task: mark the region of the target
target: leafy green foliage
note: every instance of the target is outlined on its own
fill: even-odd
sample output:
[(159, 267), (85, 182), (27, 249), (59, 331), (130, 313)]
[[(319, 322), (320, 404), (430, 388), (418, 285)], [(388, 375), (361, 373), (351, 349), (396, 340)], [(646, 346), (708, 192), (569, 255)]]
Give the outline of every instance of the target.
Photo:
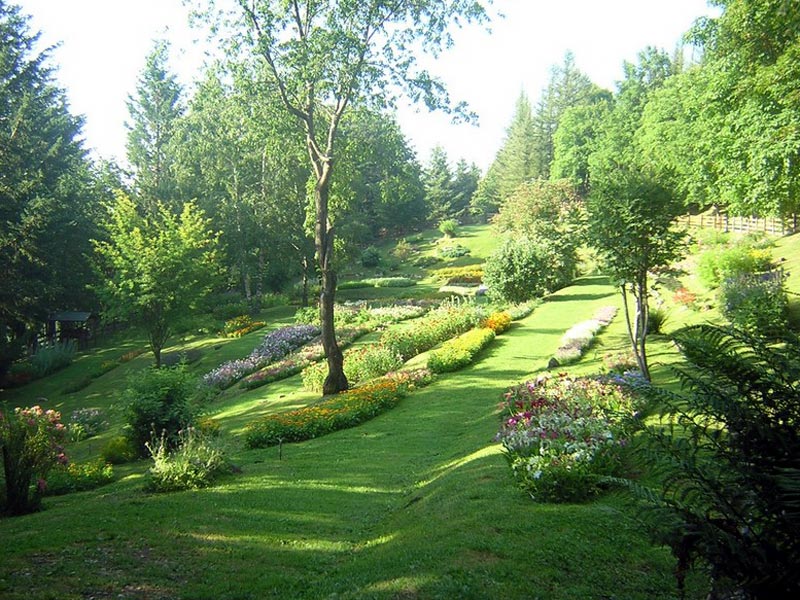
[(130, 439), (126, 436), (116, 436), (109, 439), (102, 447), (100, 453), (103, 460), (111, 464), (122, 464), (133, 461), (137, 458), (137, 451)]
[(457, 237), (458, 231), (458, 222), (453, 219), (445, 219), (440, 222), (438, 226), (438, 230), (446, 237), (451, 238)]
[(176, 447), (180, 441), (179, 432), (193, 424), (195, 416), (195, 410), (190, 401), (196, 386), (195, 382), (183, 365), (173, 368), (151, 369), (140, 372), (131, 378), (122, 398), (127, 407), (127, 436), (134, 448), (137, 455), (142, 457), (147, 455), (147, 445), (151, 440), (163, 437), (166, 444), (171, 448)]
[(147, 448), (153, 460), (153, 465), (148, 472), (149, 478), (145, 489), (155, 492), (168, 492), (197, 489), (210, 486), (218, 475), (231, 471), (231, 467), (225, 457), (225, 452), (218, 438), (203, 434), (194, 428), (190, 427), (179, 432), (177, 449), (168, 442), (164, 434), (147, 444)]
[(178, 218), (161, 205), (157, 214), (147, 217), (141, 215), (132, 201), (120, 192), (110, 213), (107, 225), (108, 241), (95, 241), (95, 248), (102, 262), (102, 273), (100, 293), (108, 309), (107, 315), (140, 324), (147, 332), (150, 345), (155, 357), (156, 366), (160, 365), (161, 351), (176, 327), (210, 290), (214, 281), (217, 237), (209, 230), (209, 224), (202, 212), (191, 203), (185, 205)]
[(65, 93), (56, 84), (53, 68), (49, 66), (49, 51), (40, 51), (39, 35), (30, 32), (28, 20), (13, 3), (2, 2), (0, 6), (0, 37), (3, 41), (0, 53), (0, 158), (0, 263), (3, 267), (3, 282), (0, 288), (0, 379), (4, 376), (11, 363), (22, 354), (30, 331), (38, 329), (50, 312), (60, 307), (71, 306), (91, 309), (96, 301), (86, 288), (93, 278), (88, 258), (91, 254), (90, 239), (97, 236), (99, 201), (103, 193), (81, 145), (81, 119), (70, 114)]
[(481, 327), (469, 331), (457, 337), (447, 341), (439, 348), (434, 350), (429, 354), (427, 366), (433, 373), (442, 373), (455, 371), (471, 363), (479, 352), (495, 339), (496, 333), (494, 329), (489, 327)]
[(760, 274), (743, 274), (725, 279), (720, 289), (720, 299), (721, 309), (726, 318), (735, 326), (756, 335), (772, 337), (784, 330), (787, 326), (788, 304), (782, 273), (777, 271)]
[(678, 562), (678, 575), (681, 585), (688, 569), (698, 560), (710, 568), (714, 594), (735, 593), (751, 598), (791, 597), (800, 591), (800, 580), (794, 566), (800, 559), (800, 505), (796, 500), (800, 482), (800, 405), (796, 402), (800, 369), (800, 338), (785, 332), (774, 342), (739, 330), (700, 325), (679, 330), (673, 336), (690, 366), (675, 369), (684, 387), (680, 395), (649, 386), (639, 389), (653, 404), (654, 417), (644, 421), (638, 454), (644, 468), (657, 476), (660, 485), (649, 489), (633, 485), (647, 510), (642, 514), (655, 540), (670, 547)]
[(552, 245), (533, 240), (526, 237), (513, 237), (508, 239), (491, 255), (484, 268), (483, 282), (487, 285), (490, 296), (499, 300), (515, 303), (524, 302), (560, 288), (572, 280), (574, 272), (568, 260), (564, 263), (563, 258)]
[(102, 459), (96, 459), (85, 463), (71, 462), (57, 465), (48, 476), (45, 495), (61, 495), (81, 491), (90, 490), (111, 483), (114, 479), (113, 467)]
[(404, 361), (432, 348), (438, 344), (470, 329), (480, 321), (481, 315), (477, 306), (471, 303), (463, 302), (447, 302), (405, 327), (386, 331), (381, 339), (381, 343), (393, 352), (400, 356)]
[[(345, 351), (344, 356), (344, 370), (351, 384), (355, 385), (383, 375), (400, 367), (404, 363), (397, 353), (383, 344), (372, 344), (366, 346)], [(303, 384), (306, 389), (312, 391), (321, 391), (327, 367), (322, 363), (317, 363), (306, 368), (303, 372)]]

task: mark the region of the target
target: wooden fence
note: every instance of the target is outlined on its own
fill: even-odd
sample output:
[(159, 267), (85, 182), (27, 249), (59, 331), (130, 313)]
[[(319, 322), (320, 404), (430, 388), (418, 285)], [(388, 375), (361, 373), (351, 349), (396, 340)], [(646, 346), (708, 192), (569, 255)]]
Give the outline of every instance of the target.
[(787, 218), (772, 217), (764, 218), (731, 216), (725, 215), (701, 214), (699, 215), (686, 215), (678, 218), (678, 222), (689, 227), (711, 228), (726, 232), (739, 232), (746, 233), (759, 231), (775, 235), (787, 235), (797, 231), (797, 214)]

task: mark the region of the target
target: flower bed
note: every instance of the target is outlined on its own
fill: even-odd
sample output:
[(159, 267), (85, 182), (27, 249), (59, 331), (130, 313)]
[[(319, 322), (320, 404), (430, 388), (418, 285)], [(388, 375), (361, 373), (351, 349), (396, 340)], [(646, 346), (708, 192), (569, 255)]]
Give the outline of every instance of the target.
[(464, 302), (448, 302), (433, 310), (426, 316), (408, 327), (388, 331), (383, 335), (381, 342), (401, 357), (403, 361), (432, 348), (438, 344), (470, 329), (480, 321), (480, 309), (475, 304)]
[[(254, 389), (272, 382), (289, 377), (301, 372), (308, 367), (324, 358), (325, 353), (320, 340), (302, 347), (295, 352), (283, 359), (267, 366), (243, 379), (242, 386), (247, 389)], [(337, 338), (340, 348), (344, 348), (360, 337), (369, 333), (373, 330), (372, 326), (363, 325), (352, 327), (345, 327), (337, 329)]]
[(276, 445), (283, 442), (296, 442), (314, 438), (338, 430), (354, 426), (366, 421), (396, 405), (409, 389), (428, 383), (431, 379), (431, 373), (426, 370), (393, 373), (377, 381), (349, 390), (312, 406), (283, 413), (269, 415), (249, 424), (246, 433), (245, 443), (248, 448), (261, 448)]
[(579, 360), (592, 343), (596, 335), (603, 329), (608, 326), (615, 316), (618, 309), (613, 306), (606, 306), (599, 309), (592, 319), (579, 323), (568, 330), (562, 337), (560, 345), (551, 361), (551, 366), (570, 364)]
[(441, 373), (455, 371), (471, 363), (476, 355), (494, 339), (496, 335), (494, 330), (490, 328), (476, 328), (446, 342), (438, 349), (431, 352), (428, 358), (428, 368), (435, 373)]
[(284, 327), (273, 331), (265, 335), (260, 344), (246, 358), (227, 362), (221, 365), (204, 376), (202, 380), (206, 385), (220, 389), (225, 389), (243, 377), (267, 365), (283, 358), (318, 335), (320, 331), (318, 327), (311, 325), (294, 325)]
[(517, 483), (537, 501), (583, 501), (597, 494), (601, 476), (617, 474), (621, 465), (620, 447), (625, 446), (629, 420), (635, 415), (633, 398), (612, 380), (597, 378), (572, 378), (563, 374), (556, 377), (540, 377), (511, 388), (504, 396), (502, 406), (504, 417), (496, 440), (501, 442)]
[[(348, 380), (351, 385), (357, 385), (385, 374), (400, 367), (403, 363), (401, 357), (383, 344), (373, 344), (358, 348), (354, 348), (344, 353), (343, 368)], [(328, 372), (327, 363), (320, 362), (310, 366), (303, 371), (303, 385), (308, 391), (321, 392)]]
[(258, 329), (262, 328), (267, 324), (262, 321), (253, 321), (249, 315), (241, 315), (227, 321), (224, 326), (223, 330), (225, 337), (241, 337)]

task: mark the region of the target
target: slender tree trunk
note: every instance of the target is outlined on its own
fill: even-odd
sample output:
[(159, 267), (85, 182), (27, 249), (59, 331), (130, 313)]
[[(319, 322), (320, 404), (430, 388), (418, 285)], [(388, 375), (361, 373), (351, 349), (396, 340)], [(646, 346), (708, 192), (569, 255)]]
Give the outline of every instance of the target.
[(308, 295), (309, 273), (309, 262), (307, 256), (303, 256), (302, 263), (302, 283), (301, 302), (301, 306), (304, 308), (308, 306)]
[(334, 307), (336, 284), (336, 275), (332, 265), (333, 258), (334, 232), (328, 218), (328, 201), (330, 181), (330, 165), (326, 164), (315, 188), (316, 217), (315, 242), (318, 262), (321, 274), (320, 313), (322, 332), (322, 344), (326, 354), (328, 367), (328, 374), (323, 384), (323, 395), (338, 393), (348, 388), (348, 382), (343, 369), (343, 356), (335, 337), (334, 316)]

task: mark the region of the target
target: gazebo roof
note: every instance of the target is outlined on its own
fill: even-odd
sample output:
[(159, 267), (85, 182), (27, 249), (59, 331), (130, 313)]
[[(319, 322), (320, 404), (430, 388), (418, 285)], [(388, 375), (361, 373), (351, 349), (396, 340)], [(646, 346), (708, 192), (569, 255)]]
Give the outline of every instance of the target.
[(88, 321), (93, 313), (89, 312), (70, 311), (54, 312), (50, 316), (50, 320), (61, 322), (75, 322), (82, 323)]

